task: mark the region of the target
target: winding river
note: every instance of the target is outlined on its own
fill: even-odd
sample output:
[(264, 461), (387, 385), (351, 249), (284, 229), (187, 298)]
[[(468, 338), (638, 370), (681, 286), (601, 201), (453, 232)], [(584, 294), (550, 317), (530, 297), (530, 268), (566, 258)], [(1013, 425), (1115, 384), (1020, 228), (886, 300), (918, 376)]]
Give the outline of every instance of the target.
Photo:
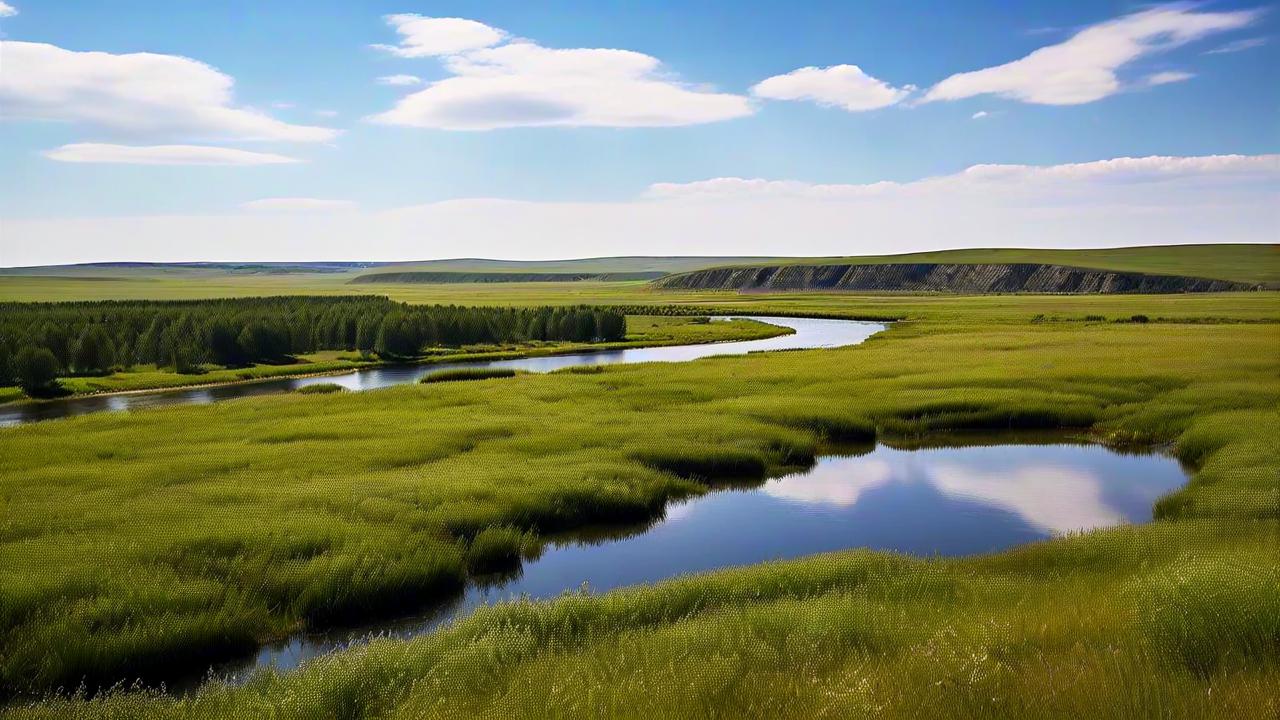
[(281, 393), (320, 383), (335, 383), (353, 391), (362, 391), (415, 382), (427, 374), (458, 367), (511, 368), (533, 372), (547, 372), (574, 366), (651, 362), (683, 362), (711, 356), (741, 354), (760, 351), (838, 347), (857, 344), (885, 328), (885, 324), (842, 320), (749, 316), (736, 316), (728, 319), (750, 319), (790, 328), (794, 333), (758, 340), (616, 350), (508, 360), (426, 364), (388, 365), (323, 376), (250, 381), (216, 386), (84, 396), (36, 402), (23, 402), (0, 405), (0, 427), (107, 411), (135, 410), (185, 404), (205, 404), (223, 400)]

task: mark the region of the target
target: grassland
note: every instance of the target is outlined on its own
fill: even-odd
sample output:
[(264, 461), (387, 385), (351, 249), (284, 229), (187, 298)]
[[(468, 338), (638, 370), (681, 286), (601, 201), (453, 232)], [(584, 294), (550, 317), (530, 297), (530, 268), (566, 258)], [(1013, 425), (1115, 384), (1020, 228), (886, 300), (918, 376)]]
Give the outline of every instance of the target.
[[(937, 561), (854, 551), (680, 579), (654, 587), (489, 608), (439, 633), (410, 641), (381, 641), (237, 688), (214, 686), (180, 701), (136, 691), (10, 707), (10, 717), (830, 717), (1275, 717), (1280, 664), (1280, 294), (1248, 294), (1192, 297), (985, 297), (711, 296), (680, 298), (720, 309), (909, 318), (855, 348), (753, 355), (349, 393), (242, 400), (129, 414), (102, 414), (0, 430), (0, 686), (16, 692), (173, 671), (300, 629), (392, 612), (454, 591), (474, 568), (522, 554), (548, 533), (592, 523), (650, 518), (674, 497), (708, 491), (719, 471), (758, 473), (809, 461), (828, 436), (913, 436), (961, 428), (1072, 427), (1110, 443), (1163, 443), (1196, 470), (1191, 484), (1157, 504), (1158, 523), (1075, 535), (987, 557)], [(1157, 322), (1114, 322), (1138, 313)]]
[[(761, 339), (788, 333), (788, 329), (748, 320), (710, 323), (695, 317), (629, 316), (627, 340), (618, 342), (584, 343), (562, 342), (534, 342), (500, 345), (479, 345), (439, 349), (416, 361), (425, 364), (449, 362), (494, 360), (647, 347)], [(298, 356), (295, 362), (275, 364), (255, 364), (242, 368), (225, 368), (214, 365), (205, 366), (200, 373), (179, 373), (145, 364), (99, 376), (77, 376), (60, 378), (58, 382), (64, 390), (76, 395), (125, 392), (222, 384), (287, 377), (330, 374), (385, 364), (373, 356), (362, 357), (353, 351), (322, 351)], [(28, 397), (16, 386), (0, 386), (0, 403), (24, 400)]]
[(417, 302), (424, 296), (474, 304), (536, 304), (568, 304), (612, 302), (681, 302), (671, 293), (648, 293), (646, 282), (576, 282), (565, 288), (562, 283), (529, 283), (476, 286), (350, 283), (359, 274), (394, 271), (491, 272), (680, 272), (708, 267), (757, 264), (935, 262), (978, 263), (1045, 263), (1148, 273), (1182, 275), (1255, 283), (1280, 284), (1280, 245), (1187, 245), (1086, 250), (994, 249), (954, 250), (896, 255), (804, 258), (604, 258), (569, 261), (538, 261), (442, 260), (353, 269), (345, 272), (246, 273), (207, 267), (160, 266), (156, 267), (67, 266), (43, 268), (0, 269), (0, 301), (56, 301), (106, 299), (186, 299), (294, 294), (391, 294), (394, 299)]

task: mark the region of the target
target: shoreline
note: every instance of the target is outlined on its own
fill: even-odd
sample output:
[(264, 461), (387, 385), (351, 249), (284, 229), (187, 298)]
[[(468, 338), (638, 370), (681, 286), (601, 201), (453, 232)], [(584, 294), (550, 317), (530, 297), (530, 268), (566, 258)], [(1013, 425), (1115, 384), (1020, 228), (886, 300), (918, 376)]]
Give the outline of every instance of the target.
[(284, 373), (263, 377), (122, 390), (108, 390), (70, 394), (51, 398), (24, 397), (0, 403), (0, 408), (15, 407), (24, 404), (42, 404), (86, 398), (106, 397), (173, 392), (231, 386), (249, 385), (281, 380), (336, 376), (382, 367), (442, 364), (449, 362), (478, 362), (525, 359), (533, 357), (550, 357), (562, 355), (587, 354), (630, 349), (679, 346), (690, 346), (769, 339), (796, 333), (793, 329), (756, 321), (778, 329), (778, 332), (763, 336), (699, 341), (623, 341), (596, 346), (552, 348), (545, 352), (538, 352), (538, 348), (527, 351), (495, 351), (445, 356), (430, 356), (414, 360), (398, 361), (372, 360), (344, 368), (312, 372)]

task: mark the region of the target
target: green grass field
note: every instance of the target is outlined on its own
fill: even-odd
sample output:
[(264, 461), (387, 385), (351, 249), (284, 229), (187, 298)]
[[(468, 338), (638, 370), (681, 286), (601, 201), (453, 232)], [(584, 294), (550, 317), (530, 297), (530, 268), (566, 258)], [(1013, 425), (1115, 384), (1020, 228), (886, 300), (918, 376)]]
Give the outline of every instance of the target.
[(245, 273), (199, 267), (168, 266), (143, 268), (131, 267), (69, 266), (27, 269), (0, 269), (0, 301), (57, 301), (103, 299), (184, 299), (295, 294), (389, 294), (400, 300), (423, 302), (422, 297), (447, 298), (442, 301), (484, 304), (571, 304), (615, 301), (680, 302), (672, 292), (650, 296), (645, 282), (604, 282), (546, 283), (406, 285), (349, 283), (357, 275), (382, 272), (429, 271), (464, 272), (680, 272), (706, 267), (749, 264), (926, 262), (999, 263), (1041, 262), (1113, 270), (1182, 275), (1258, 283), (1280, 283), (1280, 245), (1189, 245), (1085, 250), (979, 249), (893, 255), (816, 258), (604, 258), (583, 260), (534, 262), (463, 260), (399, 264), (340, 272)]
[[(393, 388), (374, 392), (279, 396), (127, 414), (102, 414), (0, 430), (0, 688), (35, 691), (138, 673), (163, 674), (305, 628), (398, 611), (456, 589), (474, 567), (522, 553), (547, 533), (596, 523), (651, 518), (671, 498), (708, 491), (706, 486), (658, 468), (775, 468), (811, 459), (827, 436), (911, 437), (960, 429), (1070, 427), (1112, 444), (1164, 444), (1195, 469), (1191, 484), (1157, 504), (1158, 522), (1071, 536), (989, 556), (945, 561), (852, 551), (703, 575), (608, 594), (493, 606), (439, 633), (408, 641), (381, 641), (236, 688), (215, 686), (182, 700), (137, 691), (9, 706), (5, 717), (799, 717), (1276, 717), (1280, 656), (1280, 293), (1193, 296), (989, 297), (661, 295), (634, 287), (588, 289), (619, 303), (674, 301), (722, 310), (908, 318), (857, 348), (753, 355)], [(550, 288), (506, 286), (511, 302), (548, 302)], [(394, 288), (396, 298), (435, 302), (443, 288)], [(495, 302), (487, 288), (468, 289), (453, 302)], [(1153, 323), (1116, 322), (1138, 313)]]

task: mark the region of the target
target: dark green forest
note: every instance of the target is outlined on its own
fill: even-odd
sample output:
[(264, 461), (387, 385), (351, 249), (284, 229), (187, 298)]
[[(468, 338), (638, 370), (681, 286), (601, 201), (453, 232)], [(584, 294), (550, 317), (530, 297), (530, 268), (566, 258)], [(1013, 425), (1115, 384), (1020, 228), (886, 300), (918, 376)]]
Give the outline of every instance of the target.
[(532, 341), (598, 342), (623, 340), (626, 332), (624, 315), (616, 310), (589, 306), (506, 308), (410, 305), (375, 296), (284, 296), (272, 297), (178, 301), (110, 301), (51, 303), (0, 303), (0, 385), (17, 383), (30, 393), (48, 389), (59, 376), (104, 374), (114, 369), (149, 364), (185, 373), (198, 371), (204, 363), (237, 368), (260, 362), (284, 362), (299, 354), (325, 350), (351, 350), (388, 359), (410, 358), (421, 354), (424, 348)]

